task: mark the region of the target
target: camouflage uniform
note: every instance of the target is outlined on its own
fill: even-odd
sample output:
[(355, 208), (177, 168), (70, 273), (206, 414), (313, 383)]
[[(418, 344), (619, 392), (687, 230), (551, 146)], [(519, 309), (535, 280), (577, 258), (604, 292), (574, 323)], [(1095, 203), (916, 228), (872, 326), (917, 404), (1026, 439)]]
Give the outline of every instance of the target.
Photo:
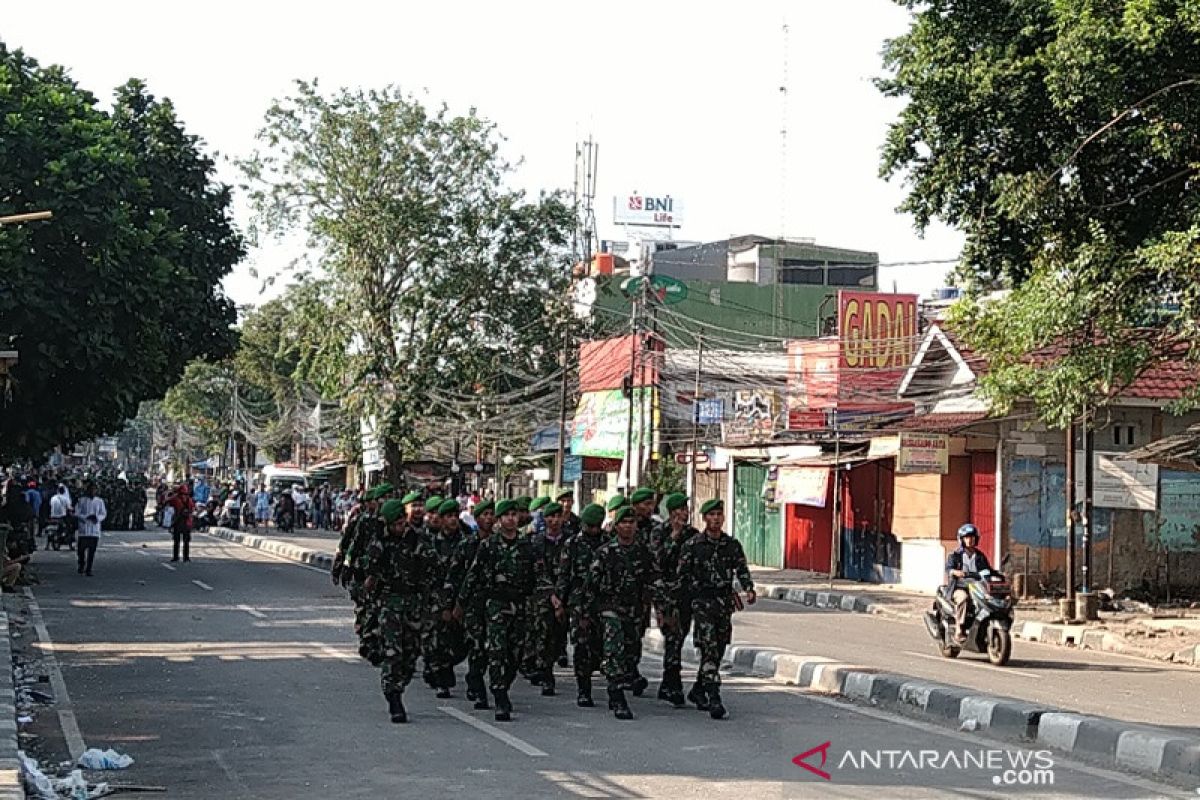
[[(422, 650), (425, 662), (424, 677), (431, 686), (439, 690), (439, 696), (449, 697), (449, 689), (456, 685), (455, 666), (463, 660), (467, 650), (461, 623), (457, 621), (443, 621), (438, 614), (430, 616), (424, 628), (422, 638)], [(437, 555), (443, 574), (449, 570), (452, 558), (465, 537), (461, 525), (450, 534), (442, 530), (428, 533), (424, 538)]]
[(663, 522), (656, 526), (651, 535), (651, 546), (659, 571), (662, 576), (664, 589), (661, 602), (658, 607), (664, 618), (663, 635), (664, 639), (663, 672), (662, 686), (659, 693), (660, 699), (669, 699), (665, 694), (678, 692), (678, 697), (682, 701), (681, 657), (682, 648), (692, 625), (691, 598), (680, 584), (678, 567), (681, 553), (685, 544), (700, 532), (686, 523), (678, 536), (674, 536), (669, 522)]
[(468, 699), (482, 701), (481, 708), (487, 708), (486, 690), (484, 677), (487, 672), (487, 636), (486, 597), (482, 595), (465, 596), (462, 591), (470, 568), (484, 539), (473, 531), (463, 536), (450, 560), (446, 575), (446, 591), (449, 598), (457, 597), (464, 610), (462, 626), (467, 653), (468, 669), (466, 679)]
[(526, 657), (532, 659), (532, 672), (540, 677), (544, 695), (553, 694), (555, 682), (553, 670), (554, 664), (565, 650), (567, 631), (566, 621), (559, 621), (549, 597), (555, 592), (558, 568), (566, 540), (561, 531), (557, 539), (550, 539), (546, 533), (535, 534), (531, 541), (535, 557), (540, 565), (541, 579), (529, 602), (529, 635), (526, 641)]
[(582, 531), (567, 541), (561, 552), (556, 584), (556, 595), (568, 610), (572, 640), (574, 644), (572, 663), (581, 701), (586, 697), (590, 706), (592, 673), (600, 668), (603, 649), (603, 632), (599, 617), (586, 604), (586, 583), (598, 550), (608, 541), (607, 537), (601, 530), (592, 535)]
[(443, 584), (440, 565), (436, 554), (423, 540), (415, 529), (408, 527), (401, 535), (389, 534), (375, 539), (370, 545), (364, 561), (364, 571), (368, 579), (374, 579), (369, 592), (377, 604), (380, 643), (381, 683), (384, 694), (402, 693), (411, 679), (420, 650), (420, 634), (423, 621), (433, 608), (440, 607), (440, 590)]
[(661, 583), (653, 557), (645, 544), (635, 539), (633, 543), (625, 546), (615, 539), (598, 548), (585, 585), (584, 606), (599, 616), (603, 627), (603, 670), (607, 679), (611, 708), (617, 696), (624, 705), (622, 689), (637, 680), (641, 633), (640, 620), (641, 609), (651, 596), (657, 599), (661, 591)]
[(382, 653), (379, 624), (380, 606), (375, 595), (366, 591), (364, 586), (370, 548), (381, 539), (385, 531), (385, 526), (377, 511), (364, 511), (353, 522), (347, 531), (350, 535), (346, 553), (346, 561), (349, 574), (348, 588), (355, 605), (355, 631), (360, 641), (359, 653), (374, 665), (379, 665)]
[(517, 671), (526, 622), (526, 602), (539, 580), (539, 570), (529, 538), (518, 535), (508, 540), (500, 530), (482, 543), (459, 596), (466, 598), (486, 596), (485, 609), (487, 624), (487, 651), (490, 687), (496, 699), (497, 715), (511, 710), (507, 692)]
[(715, 540), (703, 532), (687, 541), (682, 547), (678, 565), (679, 592), (690, 597), (695, 628), (694, 640), (701, 659), (697, 680), (700, 691), (719, 703), (720, 665), (731, 638), (731, 617), (734, 610), (732, 581), (736, 577), (742, 590), (750, 591), (754, 586), (741, 543), (723, 532)]

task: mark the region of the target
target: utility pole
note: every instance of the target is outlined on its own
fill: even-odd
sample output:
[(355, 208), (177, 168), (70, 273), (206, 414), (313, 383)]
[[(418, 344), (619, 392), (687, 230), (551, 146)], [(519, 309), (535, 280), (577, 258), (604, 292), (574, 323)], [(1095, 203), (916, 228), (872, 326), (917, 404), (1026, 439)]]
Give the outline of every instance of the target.
[(694, 498), (697, 480), (697, 455), (699, 436), (700, 406), (700, 396), (702, 380), (703, 346), (703, 335), (700, 331), (697, 335), (697, 359), (693, 400), (693, 419), (692, 434), (688, 465), (687, 492), (689, 499)]
[(1092, 584), (1092, 547), (1094, 539), (1094, 469), (1095, 451), (1093, 410), (1089, 408), (1084, 414), (1084, 495), (1083, 560), (1081, 570), (1081, 590), (1077, 598), (1076, 619), (1096, 619), (1097, 603)]
[(1073, 418), (1066, 429), (1066, 518), (1067, 534), (1065, 596), (1061, 610), (1065, 620), (1073, 619), (1075, 615), (1074, 606), (1075, 606), (1076, 542), (1075, 508), (1076, 504), (1076, 461), (1075, 440), (1076, 424)]
[(560, 364), (562, 371), (562, 376), (560, 388), (560, 408), (557, 450), (556, 454), (554, 484), (561, 489), (565, 483), (565, 460), (566, 452), (565, 445), (567, 421), (568, 379), (568, 371), (567, 367), (569, 356), (570, 336), (569, 331), (564, 331)]
[(830, 585), (832, 589), (835, 578), (839, 560), (840, 538), (840, 432), (838, 424), (838, 409), (835, 405), (833, 412), (833, 427), (835, 446), (835, 453), (833, 475), (832, 519), (831, 530)]
[(625, 486), (627, 494), (633, 490), (633, 425), (635, 401), (636, 377), (637, 361), (639, 348), (638, 327), (639, 321), (638, 317), (640, 296), (640, 292), (632, 300), (631, 327), (630, 356), (628, 391), (628, 412), (625, 463)]

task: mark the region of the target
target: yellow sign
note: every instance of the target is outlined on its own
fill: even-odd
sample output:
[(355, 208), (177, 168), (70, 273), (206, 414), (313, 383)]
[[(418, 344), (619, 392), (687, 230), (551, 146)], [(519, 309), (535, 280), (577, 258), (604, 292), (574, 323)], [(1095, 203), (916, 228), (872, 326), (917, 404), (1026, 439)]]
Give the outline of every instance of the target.
[(945, 434), (910, 432), (900, 432), (899, 450), (896, 460), (896, 474), (928, 473), (949, 474), (949, 436)]

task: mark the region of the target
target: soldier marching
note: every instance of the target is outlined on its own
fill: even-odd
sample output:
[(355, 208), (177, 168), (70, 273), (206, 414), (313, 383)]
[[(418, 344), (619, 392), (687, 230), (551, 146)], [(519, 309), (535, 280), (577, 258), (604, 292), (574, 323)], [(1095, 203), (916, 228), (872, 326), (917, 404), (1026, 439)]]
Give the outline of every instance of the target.
[[(332, 568), (333, 581), (348, 589), (355, 604), (355, 627), (362, 656), (381, 669), (381, 683), (393, 723), (409, 720), (402, 696), (421, 658), (426, 680), (444, 700), (453, 696), (456, 666), (466, 661), (466, 698), (479, 711), (494, 708), (496, 721), (512, 720), (511, 686), (518, 673), (527, 675), (548, 697), (556, 694), (555, 664), (573, 669), (578, 707), (594, 707), (593, 680), (599, 673), (605, 682), (609, 710), (621, 721), (634, 718), (626, 693), (641, 697), (649, 683), (640, 670), (643, 640), (651, 610), (664, 637), (663, 673), (657, 697), (679, 708), (691, 703), (717, 720), (726, 716), (718, 668), (730, 641), (734, 611), (757, 600), (742, 546), (724, 531), (724, 505), (712, 499), (702, 505), (703, 530), (689, 526), (689, 499), (681, 493), (660, 497), (646, 488), (572, 514), (569, 489), (539, 497), (477, 502), (464, 523), (459, 502), (415, 491), (393, 500), (394, 488), (386, 483), (367, 492), (347, 518)], [(690, 632), (700, 655), (700, 665), (686, 700), (683, 691), (681, 649)], [(653, 515), (661, 506), (665, 520)]]

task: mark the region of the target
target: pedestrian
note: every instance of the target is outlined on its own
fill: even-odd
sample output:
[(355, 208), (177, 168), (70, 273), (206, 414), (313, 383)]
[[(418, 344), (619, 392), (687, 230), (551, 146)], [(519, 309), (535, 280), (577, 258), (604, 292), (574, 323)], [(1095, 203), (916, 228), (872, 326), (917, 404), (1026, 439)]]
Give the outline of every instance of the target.
[(381, 668), (381, 685), (392, 723), (404, 723), (409, 720), (403, 702), (403, 692), (411, 680), (421, 645), (420, 637), (424, 618), (432, 605), (442, 605), (435, 600), (444, 584), (437, 556), (404, 515), (404, 501), (392, 499), (383, 504), (380, 512), (387, 532), (371, 544), (365, 566), (365, 590), (380, 606), (379, 624), (382, 649)]
[(470, 701), (474, 701), (476, 710), (486, 710), (490, 708), (485, 681), (487, 670), (486, 598), (482, 595), (464, 596), (462, 592), (467, 574), (477, 555), (480, 545), (492, 535), (496, 519), (494, 504), (489, 500), (477, 503), (474, 507), (475, 530), (462, 538), (446, 572), (446, 595), (451, 606), (457, 598), (464, 610), (462, 622), (467, 651), (466, 697)]
[(701, 654), (696, 683), (687, 696), (701, 710), (707, 709), (713, 719), (721, 719), (727, 714), (720, 695), (720, 665), (732, 634), (731, 620), (735, 605), (734, 578), (747, 593), (746, 603), (752, 605), (756, 602), (756, 593), (741, 543), (723, 531), (724, 519), (724, 503), (719, 499), (710, 499), (700, 508), (705, 527), (702, 533), (685, 542), (681, 550), (678, 567), (679, 584), (684, 594), (691, 598), (695, 645)]
[(352, 524), (348, 525), (343, 537), (344, 543), (339, 543), (339, 551), (344, 553), (344, 566), (340, 573), (342, 584), (348, 588), (355, 605), (354, 630), (359, 639), (359, 654), (377, 667), (382, 660), (382, 643), (379, 622), (380, 605), (365, 591), (366, 569), (371, 546), (383, 537), (386, 526), (380, 513), (381, 506), (393, 491), (391, 484), (383, 483), (366, 492), (364, 503), (360, 506)]
[(662, 632), (664, 639), (663, 672), (657, 697), (681, 708), (686, 703), (682, 689), (681, 664), (682, 648), (692, 626), (691, 598), (679, 584), (678, 564), (683, 545), (700, 533), (688, 523), (688, 497), (680, 492), (667, 496), (664, 502), (669, 518), (655, 527), (651, 535), (651, 550), (656, 560), (664, 585), (661, 604), (658, 609), (663, 620)]
[[(526, 600), (537, 585), (538, 574), (530, 540), (520, 535), (518, 506), (516, 500), (504, 500), (497, 504), (496, 510), (501, 530), (481, 543), (475, 560), (467, 576), (461, 596), (467, 598), (482, 594), (486, 599), (489, 680), (496, 707), (495, 716), (496, 721), (510, 721), (512, 709), (509, 690), (518, 668), (526, 621)], [(461, 600), (455, 609), (455, 616), (462, 620), (463, 610)]]
[(554, 665), (565, 652), (567, 633), (566, 619), (557, 610), (552, 599), (556, 589), (557, 576), (566, 539), (563, 530), (563, 509), (557, 502), (551, 502), (542, 507), (542, 515), (547, 529), (542, 533), (534, 534), (532, 541), (535, 559), (540, 563), (540, 581), (532, 597), (527, 644), (532, 656), (532, 672), (538, 678), (543, 696), (554, 696), (556, 692)]
[(649, 547), (637, 539), (637, 523), (633, 508), (626, 506), (617, 511), (614, 521), (616, 537), (597, 550), (585, 587), (585, 606), (598, 616), (603, 627), (603, 666), (607, 684), (609, 707), (618, 719), (626, 720), (634, 718), (624, 694), (624, 688), (631, 685), (644, 691), (643, 679), (638, 671), (641, 608), (649, 597), (661, 602), (661, 582)]
[(182, 544), (182, 557), (184, 562), (190, 562), (190, 542), (194, 519), (195, 506), (186, 484), (180, 484), (174, 493), (168, 499), (168, 505), (172, 508), (171, 523), (171, 530), (173, 551), (172, 562), (179, 562)]
[[(50, 525), (49, 530), (62, 541), (68, 532), (68, 518), (71, 508), (65, 485), (59, 484), (56, 492), (50, 499)], [(51, 546), (50, 539), (52, 534), (48, 533), (46, 547), (48, 550)]]
[(577, 684), (577, 705), (581, 707), (593, 707), (592, 688), (592, 676), (601, 666), (603, 633), (601, 624), (593, 609), (587, 605), (585, 587), (596, 553), (606, 540), (602, 527), (605, 516), (604, 508), (597, 504), (589, 504), (580, 514), (581, 530), (579, 534), (567, 540), (561, 553), (555, 594), (551, 599), (557, 614), (569, 618), (571, 639), (574, 643), (572, 665)]
[(77, 557), (79, 574), (93, 575), (93, 564), (101, 533), (101, 527), (107, 515), (106, 504), (97, 494), (96, 483), (89, 481), (86, 485), (76, 508), (76, 513), (79, 519), (79, 528), (77, 534)]

